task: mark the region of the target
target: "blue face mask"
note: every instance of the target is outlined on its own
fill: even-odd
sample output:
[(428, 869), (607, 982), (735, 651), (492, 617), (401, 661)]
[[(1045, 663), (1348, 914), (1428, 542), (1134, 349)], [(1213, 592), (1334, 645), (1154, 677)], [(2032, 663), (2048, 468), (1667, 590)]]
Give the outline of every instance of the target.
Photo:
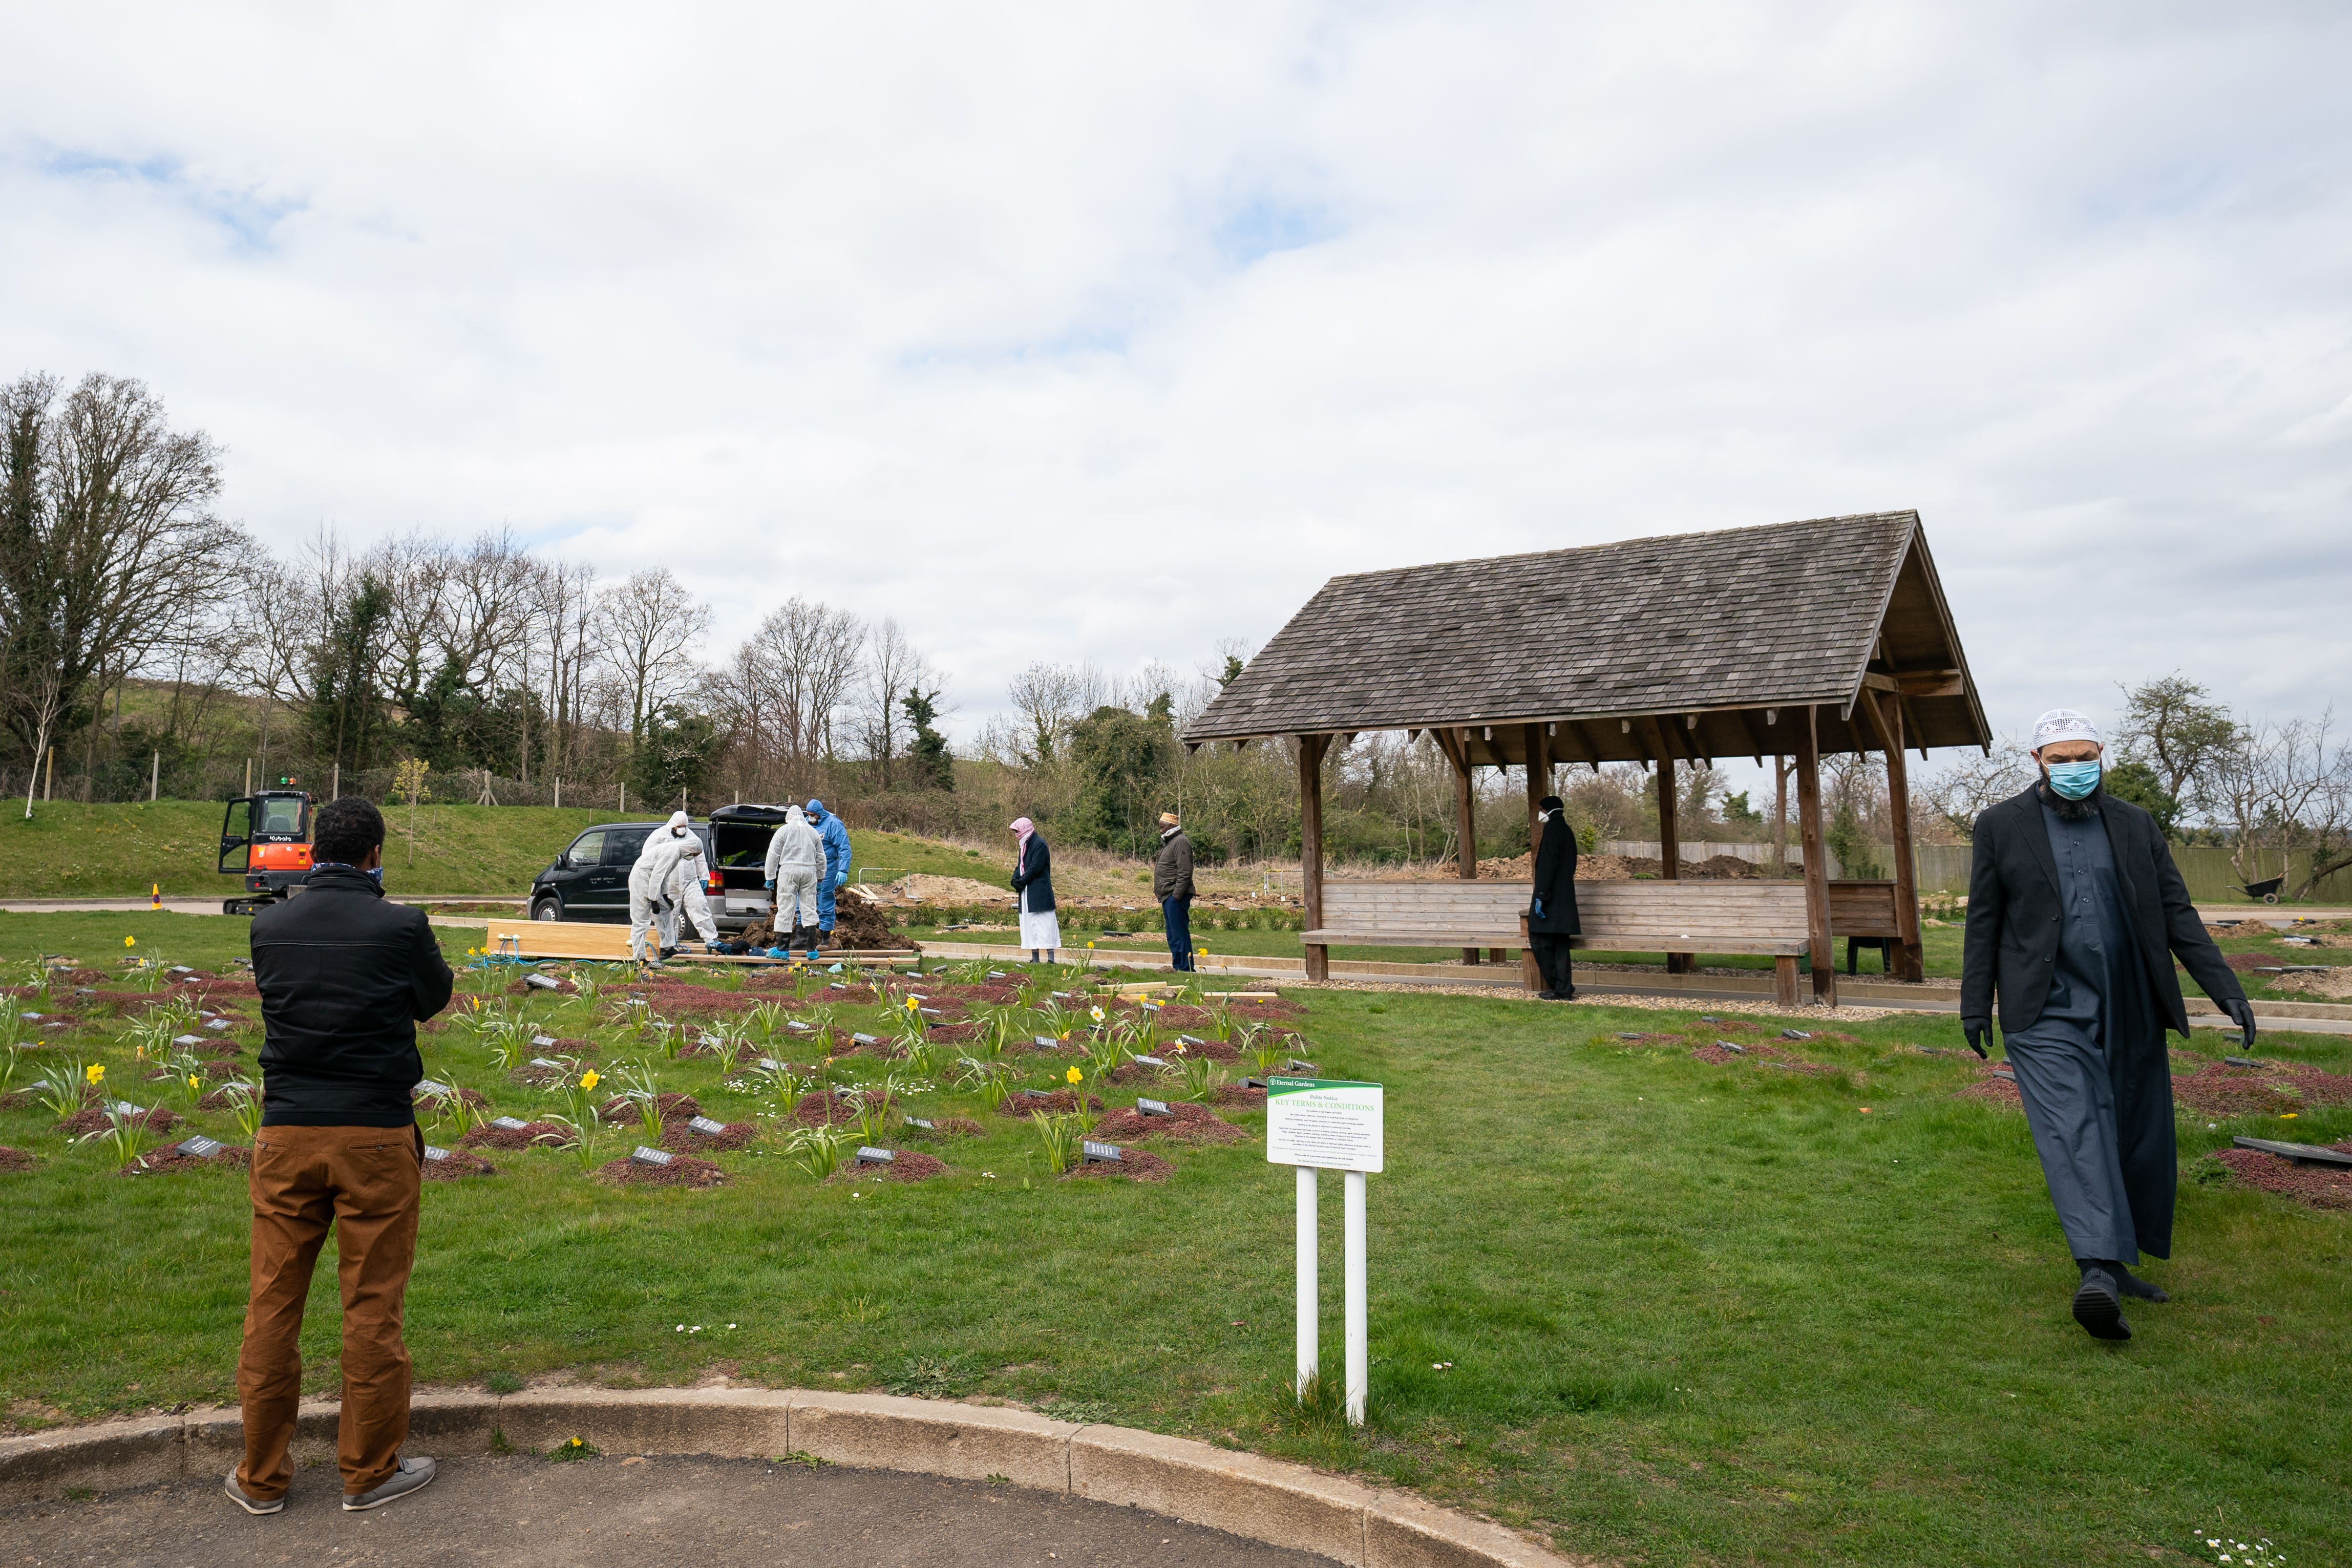
[(2088, 796), (2098, 785), (2101, 775), (2101, 763), (2096, 760), (2055, 763), (2047, 765), (2048, 781), (2055, 792), (2068, 800), (2080, 800)]
[(368, 869), (366, 874), (381, 888), (384, 871), (381, 866)]

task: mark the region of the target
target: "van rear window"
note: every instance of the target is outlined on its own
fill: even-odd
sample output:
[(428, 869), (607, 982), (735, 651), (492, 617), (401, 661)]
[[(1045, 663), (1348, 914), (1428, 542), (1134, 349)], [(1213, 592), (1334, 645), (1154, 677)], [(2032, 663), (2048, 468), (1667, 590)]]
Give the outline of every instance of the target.
[(759, 868), (763, 865), (767, 847), (775, 828), (767, 825), (722, 823), (712, 824), (713, 847), (719, 867), (741, 868)]

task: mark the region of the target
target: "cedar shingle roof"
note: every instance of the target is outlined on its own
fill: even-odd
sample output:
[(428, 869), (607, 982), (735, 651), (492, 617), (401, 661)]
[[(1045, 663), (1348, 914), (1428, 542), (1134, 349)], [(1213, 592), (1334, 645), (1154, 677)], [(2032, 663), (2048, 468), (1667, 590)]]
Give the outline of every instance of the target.
[(1332, 577), (1184, 732), (1187, 742), (1435, 726), (1468, 727), (1476, 762), (1519, 761), (1518, 723), (1551, 723), (1555, 759), (1623, 760), (1652, 756), (1657, 742), (1642, 716), (1672, 715), (1670, 750), (1713, 756), (1795, 750), (1788, 719), (1766, 723), (1766, 711), (1824, 705), (1821, 738), (1825, 752), (1872, 748), (1862, 714), (1840, 718), (1871, 672), (1903, 686), (1906, 746), (1985, 745), (1990, 741), (1915, 510), (1823, 519)]

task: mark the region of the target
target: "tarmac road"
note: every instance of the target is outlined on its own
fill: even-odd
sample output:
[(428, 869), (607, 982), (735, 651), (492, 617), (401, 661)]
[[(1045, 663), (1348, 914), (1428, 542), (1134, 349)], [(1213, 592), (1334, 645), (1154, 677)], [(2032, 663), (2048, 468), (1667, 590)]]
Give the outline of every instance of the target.
[(95, 1499), (0, 1509), (0, 1561), (12, 1565), (107, 1565), (110, 1568), (244, 1568), (265, 1564), (532, 1568), (921, 1568), (1040, 1565), (1067, 1568), (1330, 1568), (1331, 1560), (1109, 1504), (1016, 1488), (886, 1472), (711, 1458), (604, 1458), (567, 1463), (519, 1456), (449, 1459), (428, 1489), (374, 1512), (345, 1514), (332, 1468), (300, 1470), (282, 1514), (249, 1517), (221, 1494), (219, 1480), (189, 1480)]

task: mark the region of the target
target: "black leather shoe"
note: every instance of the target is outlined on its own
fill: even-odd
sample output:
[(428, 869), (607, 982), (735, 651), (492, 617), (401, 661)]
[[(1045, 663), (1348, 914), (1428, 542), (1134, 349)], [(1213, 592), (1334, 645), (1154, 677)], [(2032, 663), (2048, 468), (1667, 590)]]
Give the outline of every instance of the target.
[(2169, 1294), (2157, 1285), (2140, 1279), (2130, 1272), (2126, 1267), (2120, 1266), (2113, 1271), (2118, 1290), (2124, 1296), (2159, 1303), (2170, 1300)]
[(2085, 1270), (2071, 1304), (2075, 1320), (2095, 1338), (2110, 1341), (2127, 1341), (2132, 1337), (2130, 1329), (2123, 1315), (2117, 1281), (2102, 1268)]

